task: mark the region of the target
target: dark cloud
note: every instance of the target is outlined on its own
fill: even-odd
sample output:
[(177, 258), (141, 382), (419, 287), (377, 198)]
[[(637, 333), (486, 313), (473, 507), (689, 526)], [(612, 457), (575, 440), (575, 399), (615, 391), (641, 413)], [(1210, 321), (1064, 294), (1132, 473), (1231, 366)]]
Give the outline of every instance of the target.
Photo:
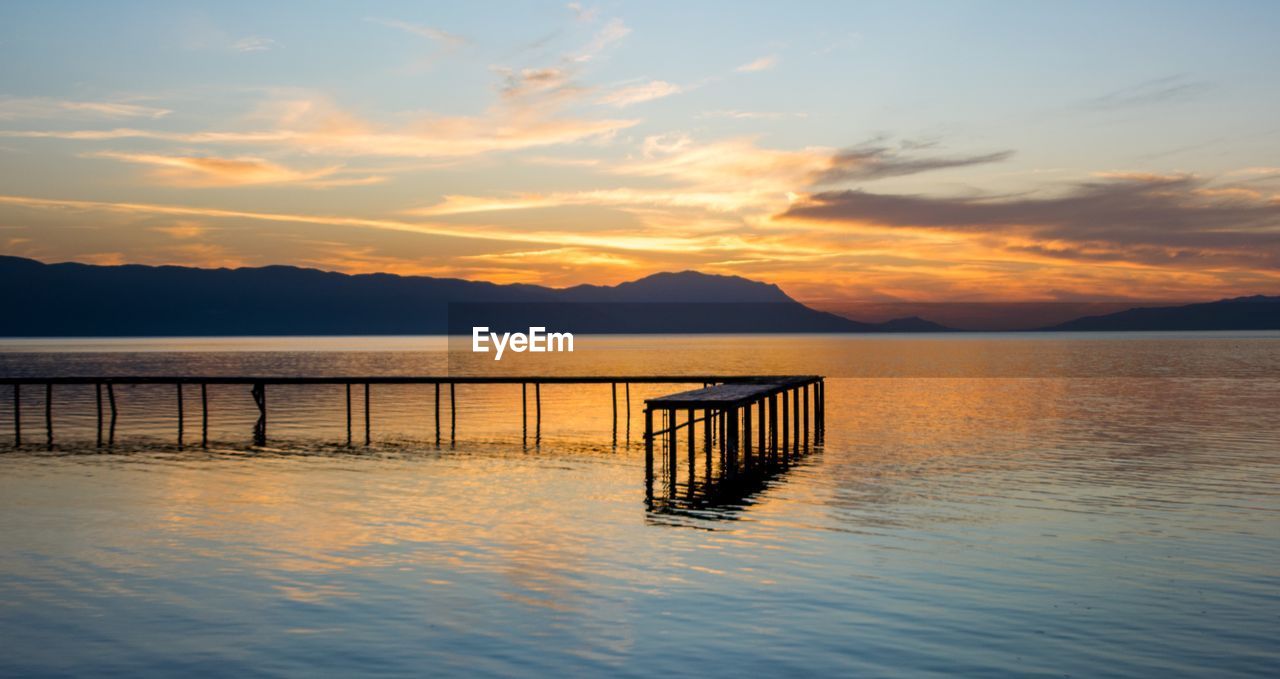
[[(1013, 151), (1003, 151), (978, 155), (943, 157), (927, 157), (903, 155), (898, 151), (885, 146), (861, 146), (839, 152), (833, 158), (832, 167), (815, 177), (812, 185), (819, 186), (854, 180), (870, 180), (914, 174), (934, 170), (999, 162), (1013, 155)], [(906, 150), (916, 150), (930, 147), (935, 144), (915, 144), (907, 142), (901, 146)]]
[(821, 192), (792, 207), (779, 217), (992, 234), (1018, 235), (1053, 244), (1036, 246), (1040, 253), (1074, 259), (1132, 259), (1168, 263), (1226, 258), (1280, 267), (1280, 203), (1211, 190), (1205, 180), (1190, 176), (1167, 177), (1120, 177), (1078, 184), (1053, 197), (944, 197), (880, 194), (857, 190)]
[(1210, 83), (1192, 80), (1183, 73), (1151, 80), (1111, 92), (1084, 102), (1084, 108), (1096, 110), (1114, 110), (1145, 106), (1167, 102), (1191, 99), (1210, 89)]

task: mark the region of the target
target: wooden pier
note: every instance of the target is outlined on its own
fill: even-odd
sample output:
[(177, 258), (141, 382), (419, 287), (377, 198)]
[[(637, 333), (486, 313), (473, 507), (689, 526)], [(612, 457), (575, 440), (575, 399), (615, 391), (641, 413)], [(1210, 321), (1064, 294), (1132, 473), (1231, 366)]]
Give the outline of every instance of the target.
[[(521, 384), (523, 436), (530, 437), (529, 391), (534, 397), (532, 434), (536, 442), (542, 439), (542, 385), (611, 385), (613, 436), (617, 440), (619, 417), (619, 393), (621, 385), (628, 423), (631, 411), (631, 384), (702, 384), (704, 388), (646, 400), (644, 437), (650, 469), (654, 437), (666, 433), (675, 442), (675, 412), (702, 413), (709, 433), (713, 417), (720, 427), (722, 447), (731, 435), (733, 452), (744, 446), (738, 432), (743, 425), (748, 439), (755, 430), (760, 436), (759, 450), (777, 453), (778, 400), (781, 396), (782, 448), (785, 452), (789, 440), (799, 446), (803, 403), (804, 440), (807, 447), (812, 400), (814, 430), (822, 432), (823, 378), (816, 376), (752, 376), (684, 375), (676, 376), (345, 376), (317, 377), (223, 376), (106, 376), (84, 377), (0, 377), (0, 384), (13, 387), (13, 444), (23, 446), (22, 388), (43, 388), (45, 444), (52, 449), (54, 442), (54, 388), (74, 385), (95, 387), (97, 446), (114, 446), (118, 425), (117, 385), (157, 385), (173, 387), (177, 420), (176, 437), (179, 447), (186, 442), (186, 391), (198, 389), (200, 397), (200, 446), (209, 445), (209, 385), (237, 385), (247, 387), (259, 414), (252, 433), (254, 445), (264, 446), (268, 438), (268, 395), (271, 387), (283, 385), (325, 385), (345, 387), (346, 443), (353, 446), (352, 387), (364, 387), (363, 444), (371, 445), (373, 387), (384, 385), (434, 385), (434, 428), (436, 444), (442, 440), (441, 411), (443, 386), (447, 386), (449, 409), (449, 440), (457, 439), (457, 385)], [(652, 428), (653, 413), (659, 411), (671, 414), (673, 425), (656, 433)], [(749, 405), (760, 406), (760, 425), (753, 430)], [(765, 402), (769, 402), (769, 422), (765, 424)], [(745, 456), (750, 459), (752, 445), (745, 443)], [(109, 419), (104, 417), (104, 393)], [(788, 414), (795, 424), (788, 429)]]
[[(664, 442), (669, 493), (675, 492), (680, 446), (680, 431), (685, 430), (689, 485), (691, 489), (697, 472), (697, 425), (702, 424), (703, 453), (706, 459), (706, 478), (711, 476), (711, 457), (714, 447), (718, 452), (722, 477), (731, 479), (740, 474), (774, 466), (809, 451), (810, 444), (821, 444), (825, 429), (825, 381), (820, 375), (739, 378), (734, 380), (709, 381), (701, 388), (646, 400), (644, 409), (647, 494), (652, 501), (655, 445)], [(663, 421), (655, 430), (655, 415), (661, 416)]]

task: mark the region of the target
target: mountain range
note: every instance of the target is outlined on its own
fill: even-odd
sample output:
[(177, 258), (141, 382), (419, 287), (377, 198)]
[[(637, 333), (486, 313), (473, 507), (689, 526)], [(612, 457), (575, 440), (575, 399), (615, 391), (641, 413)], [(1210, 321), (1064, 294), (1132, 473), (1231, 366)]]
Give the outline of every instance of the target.
[(868, 324), (806, 307), (773, 285), (736, 277), (693, 272), (661, 273), (613, 286), (582, 285), (563, 289), (521, 284), (504, 285), (456, 279), (380, 274), (351, 275), (289, 266), (225, 269), (133, 265), (105, 266), (70, 263), (47, 264), (24, 258), (0, 256), (0, 286), (11, 293), (0, 324), (0, 337), (99, 336), (375, 335), (470, 334), (472, 326), (486, 325), (497, 333), (541, 326), (557, 332), (604, 333), (916, 332), (946, 329), (915, 317)]
[[(498, 333), (542, 325), (552, 331), (587, 333), (822, 333), (939, 332), (950, 328), (914, 316), (876, 323), (858, 321), (804, 306), (773, 285), (738, 277), (694, 272), (660, 273), (612, 286), (582, 285), (560, 289), (524, 284), (497, 284), (456, 279), (386, 274), (345, 274), (288, 266), (228, 269), (133, 265), (105, 266), (74, 263), (48, 264), (26, 258), (0, 256), (0, 284), (6, 292), (6, 310), (0, 317), (0, 337), (328, 335), (470, 334), (471, 327), (483, 325)], [(1252, 296), (1191, 305), (1136, 308), (1107, 315), (1089, 316), (1039, 330), (1057, 331), (1224, 330), (1280, 329), (1280, 296)]]
[(1171, 331), (1232, 330), (1269, 330), (1280, 329), (1280, 296), (1255, 295), (1208, 302), (1176, 306), (1148, 307), (1135, 308), (1104, 315), (1083, 317), (1045, 329), (1053, 331)]

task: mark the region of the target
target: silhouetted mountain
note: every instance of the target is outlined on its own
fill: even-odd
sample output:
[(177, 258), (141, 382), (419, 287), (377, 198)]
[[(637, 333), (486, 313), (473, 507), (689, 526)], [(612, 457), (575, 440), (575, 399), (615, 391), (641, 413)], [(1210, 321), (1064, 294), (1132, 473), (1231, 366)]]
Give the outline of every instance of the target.
[(564, 301), (579, 302), (632, 302), (647, 303), (676, 300), (697, 303), (795, 303), (776, 285), (758, 282), (735, 276), (715, 275), (692, 271), (677, 272), (663, 272), (614, 286), (581, 285), (560, 291)]
[(1269, 330), (1280, 329), (1280, 296), (1255, 295), (1211, 302), (1177, 306), (1136, 308), (1110, 314), (1084, 317), (1044, 329), (1054, 331), (1187, 331), (1210, 330)]
[(943, 329), (920, 319), (901, 319), (882, 324), (863, 323), (805, 307), (774, 286), (738, 277), (691, 272), (662, 273), (615, 286), (583, 285), (561, 290), (532, 285), (506, 285), (451, 279), (383, 274), (351, 275), (285, 266), (232, 269), (204, 269), (172, 266), (51, 264), (0, 255), (0, 283), (7, 292), (6, 311), (0, 323), (0, 336), (158, 336), (436, 334), (444, 332), (469, 333), (472, 325), (487, 325), (497, 332), (541, 325), (555, 331), (590, 333), (827, 332), (885, 332)]
[(955, 330), (917, 316), (908, 317), (893, 319), (877, 324), (881, 331), (888, 332), (949, 332)]

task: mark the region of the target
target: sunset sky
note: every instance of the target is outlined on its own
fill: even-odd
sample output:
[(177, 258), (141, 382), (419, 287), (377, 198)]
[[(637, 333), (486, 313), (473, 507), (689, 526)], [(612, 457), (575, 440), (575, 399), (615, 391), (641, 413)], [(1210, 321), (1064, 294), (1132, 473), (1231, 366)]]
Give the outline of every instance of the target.
[(660, 271), (694, 269), (776, 282), (797, 299), (822, 306), (848, 301), (1193, 300), (1280, 290), (1280, 3), (738, 3), (81, 3), (0, 5), (0, 253), (53, 261), (234, 266), (290, 264), (349, 272), (388, 272), (542, 284), (615, 283)]

